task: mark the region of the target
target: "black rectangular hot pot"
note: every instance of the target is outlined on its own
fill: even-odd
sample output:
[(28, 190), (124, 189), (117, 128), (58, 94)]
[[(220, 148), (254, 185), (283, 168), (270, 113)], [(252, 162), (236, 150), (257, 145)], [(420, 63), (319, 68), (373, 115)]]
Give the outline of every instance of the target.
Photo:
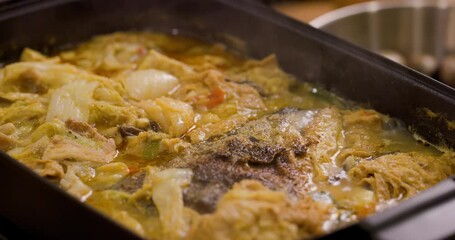
[[(95, 35), (123, 30), (147, 30), (183, 34), (214, 42), (221, 42), (252, 57), (259, 58), (275, 53), (284, 70), (294, 75), (300, 80), (317, 84), (346, 98), (403, 120), (414, 131), (435, 144), (443, 144), (455, 148), (455, 129), (447, 123), (455, 119), (455, 90), (421, 74), (331, 36), (311, 27), (281, 15), (265, 6), (246, 0), (101, 0), (52, 0), (48, 1), (22, 0), (0, 6), (0, 62), (14, 61), (25, 46), (47, 52), (53, 52), (65, 46), (86, 40)], [(34, 238), (41, 239), (141, 239), (131, 232), (68, 195), (55, 185), (40, 177), (0, 151), (0, 227), (10, 239)], [(438, 185), (403, 203), (322, 238), (327, 239), (438, 239), (455, 237), (455, 178), (449, 178)], [(434, 112), (437, 117), (428, 117), (427, 110)]]

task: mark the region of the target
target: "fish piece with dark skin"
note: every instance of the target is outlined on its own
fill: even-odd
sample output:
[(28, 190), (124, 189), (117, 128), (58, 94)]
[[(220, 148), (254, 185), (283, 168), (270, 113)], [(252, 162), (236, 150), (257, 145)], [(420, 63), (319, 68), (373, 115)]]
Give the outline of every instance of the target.
[[(190, 185), (183, 192), (185, 205), (201, 213), (210, 213), (214, 211), (218, 201), (234, 184), (244, 180), (256, 180), (271, 190), (284, 191), (290, 196), (299, 198), (305, 195), (315, 187), (313, 182), (315, 162), (313, 148), (324, 148), (326, 139), (321, 136), (317, 127), (322, 118), (339, 115), (338, 110), (331, 108), (308, 111), (287, 108), (280, 111), (249, 122), (242, 126), (224, 135), (212, 138), (185, 149), (182, 153), (165, 164), (163, 168), (189, 168), (194, 172)], [(142, 179), (138, 174), (134, 174), (122, 181), (115, 189), (132, 192), (142, 187)]]
[(310, 142), (302, 135), (302, 131), (315, 115), (317, 111), (302, 111), (294, 109), (284, 109), (277, 113), (266, 116), (250, 122), (239, 128), (221, 137), (197, 144), (185, 150), (181, 155), (170, 161), (167, 167), (184, 168), (191, 168), (194, 174), (190, 186), (184, 190), (184, 200), (186, 205), (202, 213), (213, 212), (220, 197), (236, 183), (246, 179), (257, 180), (271, 190), (282, 190), (293, 196), (298, 196), (309, 190), (312, 176), (311, 161), (304, 156)]

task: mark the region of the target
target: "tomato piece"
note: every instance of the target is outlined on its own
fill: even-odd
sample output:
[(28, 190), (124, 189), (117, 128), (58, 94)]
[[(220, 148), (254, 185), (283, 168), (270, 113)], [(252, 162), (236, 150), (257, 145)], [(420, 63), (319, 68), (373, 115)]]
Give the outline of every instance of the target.
[(209, 100), (207, 103), (207, 107), (209, 108), (213, 108), (219, 105), (224, 102), (226, 95), (225, 91), (221, 88), (217, 86), (217, 87), (212, 88), (211, 92), (209, 96)]

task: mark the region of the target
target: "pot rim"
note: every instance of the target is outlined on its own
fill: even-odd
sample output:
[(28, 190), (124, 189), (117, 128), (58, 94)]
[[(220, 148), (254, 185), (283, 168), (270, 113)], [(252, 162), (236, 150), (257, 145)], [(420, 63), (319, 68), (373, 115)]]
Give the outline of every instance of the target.
[(384, 0), (382, 1), (374, 1), (362, 3), (355, 4), (331, 11), (312, 20), (309, 24), (316, 28), (322, 28), (332, 23), (344, 18), (359, 14), (366, 13), (372, 13), (377, 12), (388, 9), (395, 8), (416, 8), (416, 9), (424, 7), (435, 7), (443, 10), (448, 8), (455, 7), (455, 0)]

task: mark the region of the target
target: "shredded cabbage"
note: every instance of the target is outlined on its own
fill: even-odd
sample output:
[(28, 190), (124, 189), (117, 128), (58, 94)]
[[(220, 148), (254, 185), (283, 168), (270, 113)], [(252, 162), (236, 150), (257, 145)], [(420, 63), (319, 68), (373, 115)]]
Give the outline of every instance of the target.
[(92, 193), (92, 189), (83, 183), (81, 179), (77, 176), (78, 170), (78, 168), (70, 165), (68, 166), (67, 167), (67, 171), (65, 174), (65, 176), (61, 179), (60, 184), (66, 191), (75, 197), (82, 201), (85, 201)]
[(140, 64), (138, 69), (151, 69), (149, 68), (161, 70), (169, 73), (181, 78), (190, 74), (194, 73), (194, 70), (188, 65), (184, 63), (160, 53), (155, 50), (151, 50), (148, 54)]
[(153, 189), (153, 200), (159, 212), (164, 239), (180, 239), (184, 237), (189, 229), (189, 227), (184, 218), (184, 209), (182, 193), (182, 188), (190, 183), (192, 175), (192, 171), (189, 169), (178, 169), (173, 168), (164, 170), (153, 175), (152, 179)]
[(158, 123), (163, 130), (165, 132), (175, 137), (179, 137), (185, 133), (194, 125), (194, 121), (195, 115), (192, 106), (185, 102), (166, 97), (160, 97), (153, 101), (142, 101), (140, 105), (146, 112), (150, 119)]
[(70, 119), (83, 122), (87, 122), (89, 118), (90, 111), (89, 107), (92, 100), (92, 95), (94, 90), (99, 84), (95, 82), (75, 81), (64, 86), (56, 90), (52, 93), (51, 100), (49, 106), (48, 112), (46, 117), (46, 121), (51, 121), (56, 118), (62, 121)]
[(143, 70), (135, 71), (131, 73), (126, 77), (123, 80), (126, 89), (131, 97), (141, 100), (154, 99), (165, 95), (177, 86), (179, 82), (177, 78), (170, 74), (159, 70), (150, 69), (148, 70)]
[(119, 162), (113, 162), (103, 165), (102, 165), (96, 168), (96, 173), (95, 177), (91, 180), (91, 184), (95, 185), (100, 188), (105, 188), (109, 187), (113, 185), (125, 177), (129, 173), (127, 165), (123, 163)]

